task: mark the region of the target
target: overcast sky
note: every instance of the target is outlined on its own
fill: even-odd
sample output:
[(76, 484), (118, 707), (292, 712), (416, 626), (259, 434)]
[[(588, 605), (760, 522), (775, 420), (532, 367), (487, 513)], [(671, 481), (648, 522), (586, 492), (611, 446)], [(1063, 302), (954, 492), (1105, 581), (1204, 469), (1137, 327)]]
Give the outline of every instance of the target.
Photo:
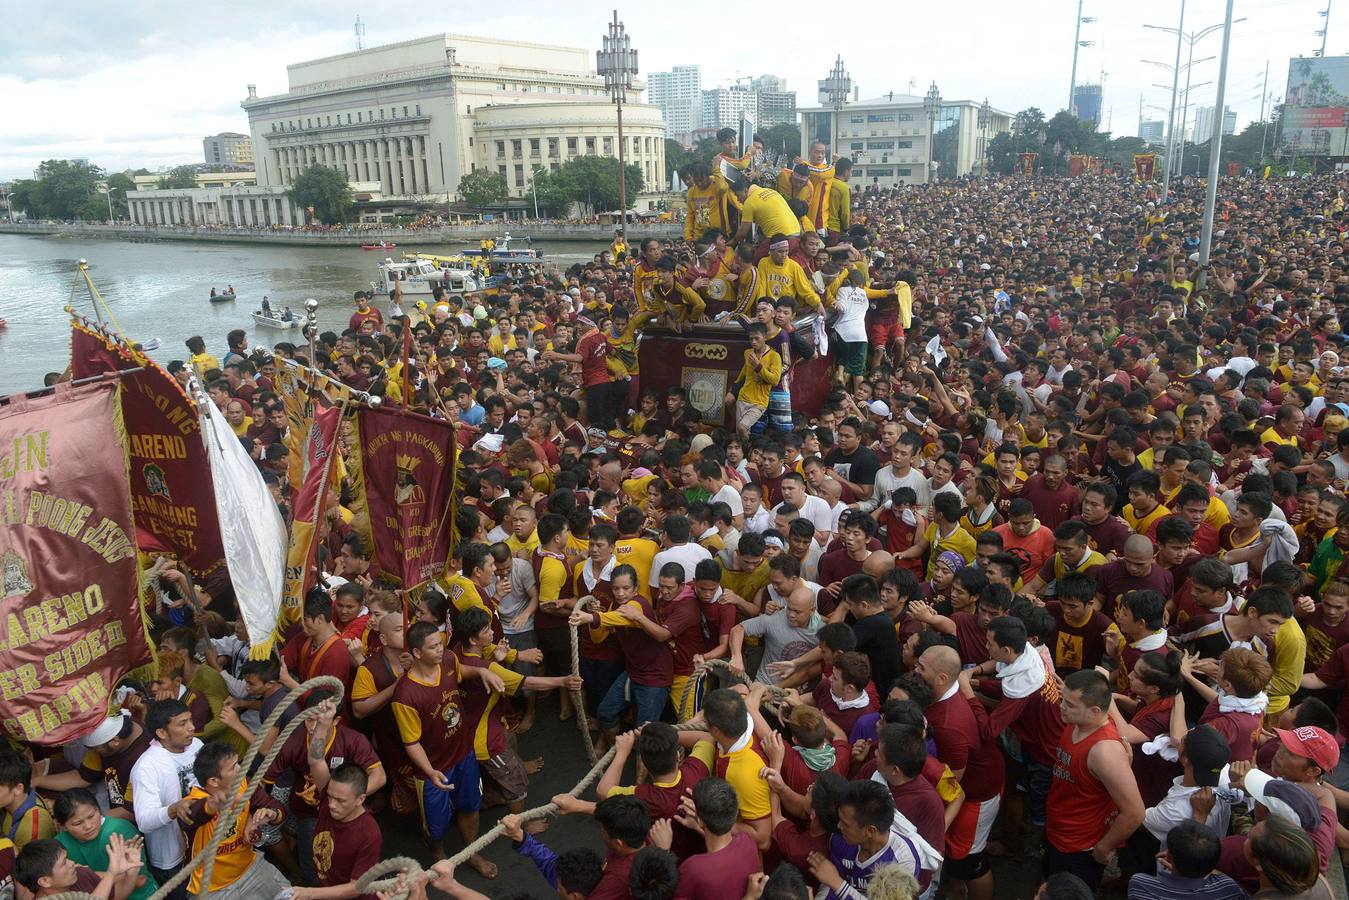
[[(49, 7), (42, 3), (7, 3), (0, 43), (0, 109), (0, 179), (27, 177), (43, 159), (83, 157), (110, 170), (202, 162), (201, 137), (222, 131), (249, 131), (240, 102), (250, 82), (264, 95), (286, 91), (286, 63), (355, 50), (354, 20), (362, 15), (368, 47), (444, 31), (597, 48), (613, 3), (522, 0), (499, 4), (452, 4), (405, 0), (392, 6), (335, 0), (239, 0), (221, 8), (178, 2), (71, 0)], [(841, 4), (784, 2), (731, 5), (703, 0), (666, 4), (644, 0), (621, 10), (645, 74), (680, 64), (701, 63), (705, 87), (728, 83), (738, 75), (776, 74), (786, 78), (801, 106), (816, 104), (816, 85), (840, 54), (863, 97), (924, 90), (934, 79), (946, 99), (988, 100), (1011, 113), (1034, 104), (1050, 115), (1067, 105), (1075, 6), (1073, 0), (968, 1), (925, 4), (870, 0)], [(1136, 133), (1141, 93), (1145, 119), (1165, 119), (1171, 74), (1140, 59), (1174, 61), (1175, 37), (1143, 27), (1145, 23), (1176, 26), (1180, 0), (1085, 0), (1083, 14), (1098, 20), (1082, 26), (1082, 38), (1096, 43), (1080, 52), (1078, 82), (1097, 82), (1106, 72), (1102, 125), (1118, 135)], [(1232, 45), (1227, 104), (1238, 112), (1238, 127), (1259, 116), (1262, 78), (1269, 60), (1269, 91), (1282, 99), (1290, 57), (1315, 53), (1327, 0), (1237, 0)], [(1224, 0), (1188, 0), (1185, 31), (1222, 23)], [(1349, 52), (1349, 9), (1332, 11), (1327, 56)], [(1220, 29), (1196, 45), (1195, 59), (1220, 55)], [(1217, 81), (1217, 59), (1194, 66), (1194, 83)], [(1191, 89), (1193, 106), (1212, 105), (1216, 84)]]

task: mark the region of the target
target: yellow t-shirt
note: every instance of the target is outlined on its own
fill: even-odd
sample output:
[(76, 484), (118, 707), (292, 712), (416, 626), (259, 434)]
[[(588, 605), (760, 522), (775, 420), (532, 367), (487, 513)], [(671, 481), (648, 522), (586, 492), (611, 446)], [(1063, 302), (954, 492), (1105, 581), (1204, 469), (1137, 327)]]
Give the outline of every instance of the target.
[(1140, 517), (1135, 513), (1133, 504), (1126, 504), (1121, 512), (1121, 516), (1135, 533), (1146, 535), (1154, 522), (1169, 515), (1171, 511), (1163, 505), (1159, 504), (1149, 513)]
[(631, 565), (636, 573), (639, 592), (645, 597), (650, 598), (649, 576), (652, 562), (659, 549), (655, 542), (645, 538), (620, 538), (615, 545), (614, 553), (617, 565)]
[(746, 350), (744, 362), (736, 379), (743, 383), (738, 395), (739, 400), (760, 407), (767, 408), (771, 391), (781, 381), (783, 367), (781, 357), (775, 350), (769, 349), (764, 352), (758, 365), (753, 365), (750, 360), (750, 350)]
[(780, 265), (776, 264), (770, 255), (763, 258), (756, 266), (759, 277), (759, 297), (770, 297), (775, 300), (785, 295), (794, 297), (800, 302), (808, 303), (817, 307), (822, 304), (813, 284), (799, 263), (789, 257)]
[(761, 770), (767, 765), (767, 761), (756, 749), (756, 742), (752, 740), (742, 748), (726, 755), (717, 749), (716, 766), (725, 760), (726, 766), (723, 778), (733, 786), (739, 801), (739, 820), (749, 822), (765, 818), (771, 814), (770, 791), (767, 781), (760, 776)]
[(957, 526), (950, 535), (943, 537), (939, 536), (938, 524), (934, 521), (929, 524), (925, 532), (925, 536), (929, 544), (929, 559), (925, 577), (931, 579), (935, 570), (936, 560), (941, 553), (950, 550), (959, 553), (967, 564), (974, 560), (977, 544), (976, 539), (962, 527)]
[(513, 556), (523, 551), (533, 552), (539, 545), (536, 528), (529, 536), (527, 540), (521, 541), (512, 533), (505, 541)]
[(801, 231), (799, 222), (788, 206), (785, 198), (778, 192), (770, 188), (756, 186), (750, 188), (748, 195), (742, 205), (741, 214), (742, 222), (753, 222), (764, 238), (770, 238), (775, 235), (798, 236)]
[(1260, 435), (1260, 440), (1262, 444), (1267, 444), (1272, 443), (1282, 445), (1289, 445), (1295, 447), (1301, 447), (1297, 436), (1285, 438), (1276, 431), (1275, 427), (1271, 426)]

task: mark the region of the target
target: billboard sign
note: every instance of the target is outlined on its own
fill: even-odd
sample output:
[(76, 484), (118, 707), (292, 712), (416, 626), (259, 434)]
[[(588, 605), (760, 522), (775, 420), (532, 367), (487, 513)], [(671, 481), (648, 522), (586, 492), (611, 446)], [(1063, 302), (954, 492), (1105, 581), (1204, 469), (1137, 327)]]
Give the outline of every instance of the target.
[(1349, 123), (1349, 56), (1330, 57), (1304, 57), (1291, 59), (1283, 112), (1283, 139), (1285, 144), (1299, 155), (1336, 156), (1345, 155), (1346, 127)]

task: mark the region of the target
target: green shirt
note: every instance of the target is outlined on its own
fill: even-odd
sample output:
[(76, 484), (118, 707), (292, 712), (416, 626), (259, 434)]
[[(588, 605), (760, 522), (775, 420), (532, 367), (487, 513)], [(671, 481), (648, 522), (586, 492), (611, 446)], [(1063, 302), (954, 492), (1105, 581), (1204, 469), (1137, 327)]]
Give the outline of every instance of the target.
[[(106, 848), (111, 834), (118, 833), (128, 840), (142, 835), (132, 823), (124, 819), (104, 815), (98, 835), (93, 841), (79, 842), (69, 832), (61, 831), (55, 837), (66, 850), (71, 861), (99, 873), (106, 872), (110, 866)], [(156, 891), (158, 886), (145, 861), (144, 848), (141, 852), (142, 863), (140, 874), (146, 879), (145, 883), (131, 892), (127, 900), (148, 900)]]

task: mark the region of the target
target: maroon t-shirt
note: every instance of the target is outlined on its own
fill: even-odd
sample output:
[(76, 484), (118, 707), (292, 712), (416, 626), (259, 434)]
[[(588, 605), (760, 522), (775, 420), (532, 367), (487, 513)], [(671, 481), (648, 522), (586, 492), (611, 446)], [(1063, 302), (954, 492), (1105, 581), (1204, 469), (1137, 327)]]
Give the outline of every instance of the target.
[(1077, 516), (1080, 509), (1080, 495), (1077, 489), (1066, 481), (1061, 482), (1057, 489), (1050, 489), (1046, 484), (1042, 474), (1037, 473), (1029, 478), (1023, 485), (1020, 493), (1021, 497), (1030, 501), (1034, 507), (1036, 516), (1044, 526), (1052, 530), (1064, 521)]
[(956, 634), (962, 663), (968, 665), (978, 665), (988, 660), (986, 630), (979, 625), (976, 614), (966, 611), (960, 611), (954, 613), (949, 617), (956, 626)]
[[(322, 888), (343, 885), (358, 879), (379, 860), (382, 846), (382, 832), (373, 815), (367, 811), (350, 822), (339, 822), (330, 813), (325, 791), (321, 793), (313, 848), (314, 862)], [(361, 900), (367, 900), (375, 895), (361, 895)]]
[(1088, 535), (1088, 546), (1105, 556), (1112, 552), (1122, 556), (1124, 543), (1133, 532), (1123, 519), (1114, 515), (1108, 515), (1102, 522), (1095, 524), (1088, 523), (1079, 517), (1086, 527)]
[(875, 694), (871, 690), (866, 691), (867, 701), (866, 706), (841, 710), (832, 697), (828, 678), (822, 678), (812, 693), (817, 708), (828, 718), (841, 728), (845, 735), (851, 734), (852, 728), (860, 717), (878, 710)]
[(763, 870), (755, 840), (747, 833), (737, 832), (732, 835), (730, 843), (718, 851), (691, 856), (680, 864), (678, 883), (674, 895), (677, 900), (739, 900), (744, 896), (750, 876)]
[(1325, 624), (1324, 609), (1318, 605), (1311, 614), (1299, 620), (1306, 639), (1305, 672), (1314, 672), (1330, 660), (1337, 648), (1349, 643), (1349, 616), (1346, 616), (1336, 627)]
[[(1133, 752), (1132, 767), (1145, 806), (1155, 806), (1168, 792), (1175, 776), (1182, 774), (1182, 765), (1178, 762), (1167, 762), (1160, 754), (1150, 755), (1136, 747)], [(1137, 709), (1129, 723), (1147, 736), (1149, 740), (1169, 732), (1173, 698), (1166, 698), (1155, 703)]]
[(946, 699), (936, 701), (927, 708), (926, 714), (937, 749), (936, 757), (954, 772), (964, 769), (961, 785), (969, 800), (978, 801), (988, 800), (1001, 792), (1004, 780), (1004, 759), (995, 739), (981, 741), (977, 721), (965, 698), (957, 691)]
[(635, 853), (618, 854), (612, 851), (606, 854), (603, 869), (603, 876), (588, 896), (588, 900), (628, 900), (630, 894), (628, 879)]
[[(274, 783), (284, 771), (290, 770), (296, 779), (289, 800), (289, 807), (292, 814), (300, 818), (315, 818), (319, 811), (319, 793), (309, 774), (308, 755), (308, 731), (302, 728), (292, 734), (263, 778), (266, 784)], [(370, 771), (383, 765), (364, 736), (341, 724), (337, 724), (331, 741), (325, 753), (325, 758), (331, 772), (345, 762), (353, 762)]]
[(1253, 758), (1255, 751), (1255, 739), (1263, 724), (1263, 714), (1232, 711), (1228, 712), (1220, 712), (1216, 698), (1208, 704), (1198, 723), (1210, 725), (1227, 739), (1230, 747), (1230, 761), (1248, 761)]
[(1173, 592), (1173, 579), (1170, 573), (1154, 562), (1148, 574), (1140, 578), (1129, 574), (1125, 560), (1120, 559), (1095, 568), (1090, 573), (1095, 577), (1098, 591), (1105, 598), (1102, 611), (1113, 619), (1117, 619), (1120, 605), (1125, 594), (1135, 590), (1151, 590), (1156, 591), (1169, 598)]
[[(810, 768), (795, 746), (788, 746), (786, 750), (780, 772), (783, 781), (797, 793), (804, 795), (806, 791), (821, 773)], [(831, 742), (835, 752), (834, 765), (825, 771), (832, 771), (847, 779), (851, 764), (851, 745), (845, 740), (836, 740)]]

